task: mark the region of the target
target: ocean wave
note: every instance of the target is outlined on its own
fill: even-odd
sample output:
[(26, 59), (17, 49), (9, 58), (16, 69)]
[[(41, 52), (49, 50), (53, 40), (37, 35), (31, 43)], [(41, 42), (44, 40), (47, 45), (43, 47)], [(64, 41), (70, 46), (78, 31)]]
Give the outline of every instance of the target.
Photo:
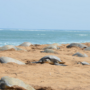
[[(47, 44), (54, 44), (52, 43), (64, 44), (77, 43), (83, 43), (90, 42), (89, 40), (85, 41), (82, 40), (78, 41), (70, 41), (62, 42), (64, 41), (58, 42), (52, 42), (54, 41), (50, 42), (46, 41), (47, 42), (35, 42), (31, 41), (32, 44), (38, 44), (42, 45)], [(6, 45), (13, 45), (17, 46), (26, 41), (21, 41), (23, 42), (0, 42), (0, 47)]]
[(62, 32), (65, 31), (66, 32), (68, 30), (59, 30), (47, 29), (43, 30), (43, 29), (38, 30), (40, 29), (34, 30), (36, 29), (4, 29), (2, 30), (13, 31), (43, 31), (41, 32), (45, 31), (49, 32), (47, 31), (58, 31)]
[(20, 29), (16, 30), (11, 30), (14, 31), (43, 31), (41, 32), (46, 31), (56, 31), (54, 30), (31, 30), (23, 29)]
[(38, 35), (42, 35), (42, 36), (46, 34), (36, 34)]
[(75, 35), (84, 36), (88, 36), (88, 34), (77, 34)]

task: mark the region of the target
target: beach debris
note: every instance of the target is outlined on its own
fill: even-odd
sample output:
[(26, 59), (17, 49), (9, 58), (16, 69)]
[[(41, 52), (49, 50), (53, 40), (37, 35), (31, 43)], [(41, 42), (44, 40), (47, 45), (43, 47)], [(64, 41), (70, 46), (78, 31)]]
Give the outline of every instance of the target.
[(85, 50), (90, 51), (90, 47), (88, 47), (83, 50)]
[(84, 61), (82, 62), (80, 61), (76, 64), (88, 65), (90, 65), (90, 64)]
[(61, 49), (55, 45), (50, 45), (44, 48), (45, 49)]
[(82, 54), (78, 52), (72, 55), (73, 56), (84, 57), (89, 57), (85, 54)]
[[(0, 83), (0, 89), (7, 90), (21, 90), (25, 89), (23, 90), (35, 90), (32, 86), (25, 83), (21, 80), (16, 78), (14, 78), (7, 76), (5, 76), (1, 78)], [(20, 87), (24, 89), (22, 89), (17, 89), (18, 87), (20, 88)], [(15, 86), (16, 86), (16, 87), (15, 88)]]
[(13, 49), (18, 51), (21, 50), (26, 51), (26, 50), (16, 47), (12, 45), (6, 45), (1, 47), (0, 46), (0, 51), (10, 50)]
[(28, 47), (33, 44), (29, 43), (31, 42), (25, 42), (21, 44), (18, 46), (23, 46)]
[(48, 63), (54, 65), (66, 66), (68, 65), (63, 65), (66, 63), (64, 62), (63, 62), (60, 60), (61, 59), (53, 55), (47, 55), (49, 56), (45, 56), (38, 61), (36, 62), (31, 62), (34, 63), (39, 63), (43, 64), (44, 63)]
[(86, 48), (87, 46), (80, 43), (71, 43), (71, 44), (66, 47), (68, 48), (75, 47)]
[(45, 50), (40, 52), (45, 53), (43, 52), (48, 53), (53, 53), (57, 54), (58, 53), (51, 49), (43, 49)]
[(16, 63), (21, 65), (25, 65), (26, 64), (18, 60), (8, 57), (0, 57), (0, 62), (3, 63), (11, 63), (9, 62)]

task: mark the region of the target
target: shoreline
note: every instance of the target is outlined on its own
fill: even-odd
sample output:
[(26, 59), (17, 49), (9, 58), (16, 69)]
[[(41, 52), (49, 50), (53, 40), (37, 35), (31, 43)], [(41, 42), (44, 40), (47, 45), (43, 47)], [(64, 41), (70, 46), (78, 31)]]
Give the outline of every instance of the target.
[[(56, 43), (61, 45), (71, 44), (71, 43), (82, 43), (82, 44), (90, 43), (90, 41), (87, 42), (70, 42), (70, 43)], [(46, 43), (46, 44), (32, 43), (32, 45), (50, 45), (50, 44), (54, 44), (54, 43)], [(5, 45), (1, 45), (0, 47), (5, 46), (5, 45), (14, 45), (14, 46), (19, 46), (21, 43), (17, 44), (17, 45), (14, 44), (5, 44)], [(23, 42), (22, 42), (23, 43)]]

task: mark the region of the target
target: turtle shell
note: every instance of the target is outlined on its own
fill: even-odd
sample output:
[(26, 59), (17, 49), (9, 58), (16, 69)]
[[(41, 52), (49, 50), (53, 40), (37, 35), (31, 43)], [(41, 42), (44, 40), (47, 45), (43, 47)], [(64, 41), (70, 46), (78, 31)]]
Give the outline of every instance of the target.
[(54, 50), (50, 49), (43, 49), (45, 50), (40, 52), (51, 53), (56, 53)]
[(12, 45), (6, 45), (1, 47), (0, 46), (0, 51), (3, 51), (13, 49), (18, 51), (21, 50), (26, 51), (26, 50), (16, 47)]
[(57, 49), (59, 48), (55, 45), (50, 45), (44, 48), (45, 49)]
[(0, 62), (3, 63), (10, 63), (11, 62), (16, 63), (21, 65), (25, 65), (26, 64), (18, 60), (8, 57), (0, 57)]
[(87, 46), (80, 43), (71, 43), (71, 44), (66, 47), (68, 48), (75, 47), (86, 48)]
[(5, 76), (1, 78), (0, 83), (0, 89), (10, 90), (8, 89), (11, 87), (18, 86), (23, 88), (27, 90), (35, 90), (33, 87), (25, 83), (21, 80), (16, 78), (14, 78), (7, 76)]
[(56, 56), (52, 55), (47, 55), (49, 56), (45, 56), (39, 60), (39, 62), (44, 63), (47, 59), (54, 63), (58, 63), (63, 61), (59, 60), (61, 59)]
[(82, 54), (78, 52), (74, 54), (73, 55), (73, 56), (84, 57), (89, 57), (85, 54)]
[(85, 50), (90, 51), (90, 47), (88, 47), (83, 50)]
[(17, 48), (15, 46), (11, 45), (6, 45), (2, 47), (0, 47), (0, 51), (9, 50), (9, 49), (13, 49), (17, 50)]
[(33, 45), (29, 42), (25, 42), (21, 44), (18, 46), (23, 46), (27, 47), (31, 45)]

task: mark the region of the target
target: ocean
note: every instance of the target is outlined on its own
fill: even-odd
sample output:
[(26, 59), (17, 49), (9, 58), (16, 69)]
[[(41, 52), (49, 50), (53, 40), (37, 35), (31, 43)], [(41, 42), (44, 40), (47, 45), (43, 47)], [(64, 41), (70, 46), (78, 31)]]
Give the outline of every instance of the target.
[(24, 42), (31, 42), (33, 44), (50, 44), (55, 43), (64, 44), (76, 42), (79, 43), (90, 42), (90, 31), (88, 30), (27, 30), (23, 29), (19, 30), (21, 29), (14, 30), (16, 29), (12, 30), (9, 29), (5, 30), (7, 29), (3, 30), (5, 29), (0, 29), (0, 46), (7, 45), (16, 45), (16, 46)]

